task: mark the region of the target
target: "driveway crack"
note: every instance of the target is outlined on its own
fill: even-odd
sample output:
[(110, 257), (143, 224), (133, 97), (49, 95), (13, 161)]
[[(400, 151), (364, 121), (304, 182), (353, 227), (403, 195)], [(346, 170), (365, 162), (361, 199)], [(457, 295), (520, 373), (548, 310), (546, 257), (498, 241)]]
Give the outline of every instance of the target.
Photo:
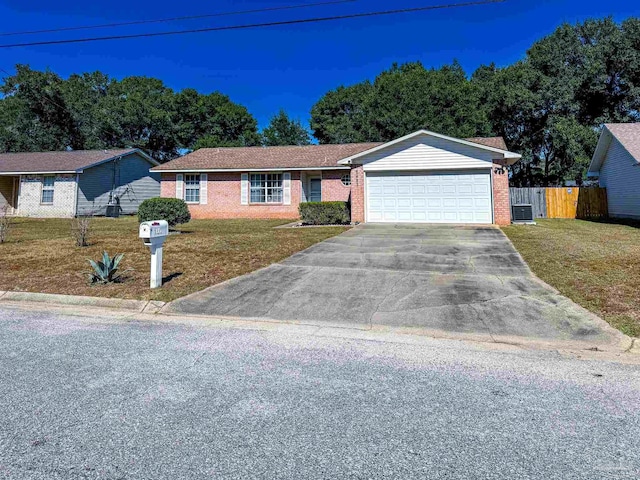
[(376, 313), (378, 313), (380, 307), (391, 295), (394, 291), (398, 284), (402, 281), (405, 276), (399, 275), (397, 280), (393, 284), (386, 294), (376, 305), (374, 310), (370, 316), (368, 321), (369, 329), (373, 329), (373, 318)]
[(486, 329), (489, 336), (494, 343), (498, 343), (497, 342), (489, 325), (485, 320), (479, 313), (479, 312), (474, 304), (468, 304), (468, 305), (476, 314), (476, 318), (478, 318), (485, 328)]

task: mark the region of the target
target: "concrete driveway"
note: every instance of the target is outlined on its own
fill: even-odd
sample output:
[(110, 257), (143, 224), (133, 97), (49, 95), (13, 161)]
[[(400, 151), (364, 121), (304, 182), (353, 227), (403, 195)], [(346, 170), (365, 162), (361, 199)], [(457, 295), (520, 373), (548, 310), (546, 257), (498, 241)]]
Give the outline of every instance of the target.
[(451, 332), (561, 340), (614, 341), (618, 334), (595, 317), (533, 277), (523, 260), (503, 233), (494, 227), (387, 224), (365, 224), (313, 246), (279, 263), (172, 302), (165, 308), (166, 312), (241, 317), (255, 319), (268, 319), (366, 327), (373, 325), (418, 328)]

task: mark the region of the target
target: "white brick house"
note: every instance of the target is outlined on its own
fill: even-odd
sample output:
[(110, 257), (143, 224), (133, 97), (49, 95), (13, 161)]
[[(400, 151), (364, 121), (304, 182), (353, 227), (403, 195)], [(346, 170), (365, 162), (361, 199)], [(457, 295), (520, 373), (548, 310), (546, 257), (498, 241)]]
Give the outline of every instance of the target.
[(149, 168), (159, 164), (138, 149), (111, 150), (15, 153), (0, 154), (0, 209), (7, 209), (10, 215), (38, 217), (73, 217), (77, 215), (104, 214), (108, 203), (117, 203), (122, 213), (129, 214), (136, 213), (139, 205), (143, 200), (160, 195), (159, 174), (150, 173)]

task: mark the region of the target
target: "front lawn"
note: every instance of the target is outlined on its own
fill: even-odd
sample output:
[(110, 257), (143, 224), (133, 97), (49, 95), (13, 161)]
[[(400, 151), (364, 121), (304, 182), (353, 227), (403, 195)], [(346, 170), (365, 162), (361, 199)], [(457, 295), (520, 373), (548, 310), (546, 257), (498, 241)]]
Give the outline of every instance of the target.
[(640, 336), (640, 228), (612, 223), (599, 223), (580, 220), (540, 219), (537, 226), (517, 225), (503, 227), (503, 231), (509, 237), (536, 275), (579, 304), (597, 314), (624, 333), (633, 336)]
[[(346, 228), (321, 228), (273, 229), (289, 221), (280, 220), (194, 220), (177, 228), (182, 234), (170, 235), (165, 243), (163, 276), (168, 279), (161, 289), (148, 289), (150, 253), (138, 237), (138, 225), (136, 216), (117, 219), (97, 218), (92, 221), (93, 234), (90, 238), (90, 247), (76, 247), (71, 236), (69, 219), (15, 219), (8, 242), (0, 245), (0, 290), (10, 290), (170, 301), (174, 299), (279, 261), (318, 242), (343, 232)], [(99, 259), (104, 249), (110, 254), (125, 253), (121, 268), (133, 268), (123, 283), (107, 285), (90, 285), (87, 280), (90, 269), (87, 258)]]

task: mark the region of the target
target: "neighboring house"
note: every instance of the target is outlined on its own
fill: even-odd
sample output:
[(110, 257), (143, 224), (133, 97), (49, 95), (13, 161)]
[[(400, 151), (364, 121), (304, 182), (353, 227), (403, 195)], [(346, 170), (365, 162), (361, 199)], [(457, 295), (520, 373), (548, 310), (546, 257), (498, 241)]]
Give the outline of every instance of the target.
[(510, 220), (508, 173), (503, 166), (515, 163), (521, 156), (508, 151), (502, 137), (458, 139), (422, 130), (387, 143), (372, 143), (273, 147), (203, 148), (150, 170), (162, 174), (162, 197), (178, 197), (187, 201), (193, 218), (297, 218), (299, 203), (309, 201), (350, 201), (352, 222), (411, 222), (509, 224)]
[(46, 217), (72, 217), (78, 215), (104, 215), (109, 202), (119, 202), (121, 213), (128, 214), (136, 213), (139, 205), (145, 199), (160, 196), (159, 174), (148, 172), (151, 167), (159, 164), (139, 149), (121, 149), (117, 150), (67, 151), (0, 154), (0, 208), (8, 206), (10, 214), (21, 216)]
[(615, 124), (605, 124), (601, 134), (588, 171), (588, 177), (599, 177), (599, 186), (606, 188), (609, 214), (611, 217), (630, 218), (640, 219), (640, 123), (619, 123)]

